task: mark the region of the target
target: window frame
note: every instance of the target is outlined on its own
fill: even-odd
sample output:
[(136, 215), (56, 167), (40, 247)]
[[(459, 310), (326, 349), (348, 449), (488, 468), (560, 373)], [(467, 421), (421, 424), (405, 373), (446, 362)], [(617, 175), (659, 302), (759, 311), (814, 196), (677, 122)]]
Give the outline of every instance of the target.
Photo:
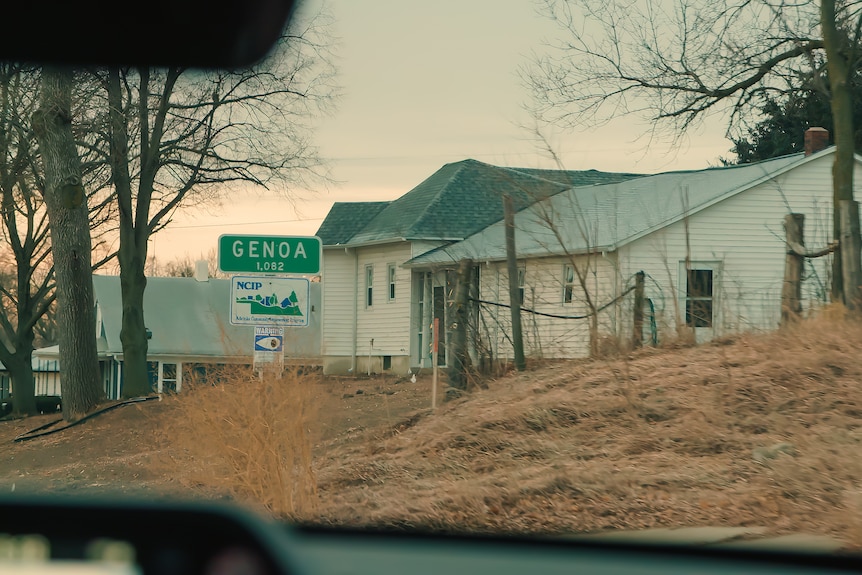
[(387, 293), (388, 296), (387, 301), (390, 302), (394, 302), (396, 299), (396, 291), (397, 271), (395, 263), (388, 263), (387, 266), (388, 292)]
[(574, 301), (575, 273), (574, 268), (571, 264), (563, 264), (562, 291), (562, 304), (572, 304)]
[(525, 298), (526, 276), (526, 265), (518, 265), (518, 288), (519, 292), (520, 304), (522, 307), (525, 303)]
[[(697, 261), (691, 261), (688, 265), (684, 261), (680, 262), (681, 302), (680, 312), (683, 325), (691, 329), (715, 329), (718, 319), (718, 283), (720, 279), (721, 269), (721, 262)], [(706, 294), (694, 294), (690, 291), (693, 277), (694, 283), (705, 284)], [(699, 279), (693, 274), (697, 274), (702, 271), (705, 275)], [(705, 313), (699, 313), (699, 310), (705, 310), (708, 309), (708, 319)], [(708, 272), (708, 279), (705, 278)]]
[(374, 272), (374, 268), (373, 264), (365, 264), (365, 308), (369, 309), (373, 307), (373, 292)]

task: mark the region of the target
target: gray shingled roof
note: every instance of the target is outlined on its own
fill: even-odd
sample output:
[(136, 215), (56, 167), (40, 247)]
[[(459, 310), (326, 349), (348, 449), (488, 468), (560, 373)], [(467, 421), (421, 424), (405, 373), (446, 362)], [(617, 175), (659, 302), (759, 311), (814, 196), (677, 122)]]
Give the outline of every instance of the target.
[[(147, 282), (144, 298), (145, 324), (152, 332), (152, 338), (148, 343), (148, 355), (201, 356), (220, 358), (251, 356), (254, 330), (253, 326), (236, 326), (230, 324), (230, 281), (211, 278), (203, 283), (192, 278), (150, 277)], [(121, 290), (118, 276), (93, 275), (94, 294), (101, 311), (107, 348), (106, 352), (110, 354), (122, 354), (120, 335), (122, 316)]]
[(511, 195), (516, 210), (520, 210), (540, 199), (552, 196), (574, 185), (622, 181), (636, 175), (598, 172), (594, 170), (579, 172), (498, 167), (470, 159), (445, 165), (406, 194), (380, 208), (380, 202), (375, 202), (366, 213), (379, 210), (367, 224), (354, 232), (357, 222), (356, 214), (348, 214), (358, 204), (336, 204), (317, 233), (325, 245), (346, 244), (358, 244), (400, 239), (417, 240), (460, 240), (503, 218), (502, 196)]
[[(796, 154), (755, 163), (691, 171), (670, 172), (637, 178), (620, 183), (594, 186), (576, 187), (520, 211), (515, 218), (517, 252), (520, 257), (538, 257), (555, 254), (583, 252), (592, 249), (612, 250), (725, 199), (761, 183), (803, 163), (834, 152), (834, 147), (808, 157)], [(462, 241), (441, 247), (418, 256), (408, 262), (410, 266), (449, 265), (465, 257), (489, 260), (504, 260), (506, 255), (503, 222), (498, 222)], [(554, 220), (561, 237), (555, 235), (546, 222), (549, 217)], [(590, 230), (586, 236), (581, 230), (584, 225)]]
[(522, 168), (512, 168), (518, 171), (537, 177), (566, 184), (570, 186), (582, 186), (608, 184), (625, 181), (634, 178), (643, 176), (645, 174), (623, 173), (610, 173), (593, 170), (584, 170), (578, 171), (564, 170)]
[(380, 202), (335, 202), (316, 234), (321, 240), (324, 245), (336, 245), (346, 243), (382, 210), (391, 203), (387, 201)]

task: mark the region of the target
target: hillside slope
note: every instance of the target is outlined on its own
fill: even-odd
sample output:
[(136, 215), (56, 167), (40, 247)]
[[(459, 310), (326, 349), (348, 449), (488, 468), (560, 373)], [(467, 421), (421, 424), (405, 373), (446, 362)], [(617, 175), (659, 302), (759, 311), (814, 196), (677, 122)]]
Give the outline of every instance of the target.
[[(272, 501), (289, 496), (283, 515), (329, 524), (517, 532), (576, 533), (616, 529), (694, 526), (764, 526), (773, 534), (797, 532), (828, 534), (862, 550), (862, 324), (813, 319), (781, 333), (742, 336), (694, 348), (648, 349), (614, 360), (548, 362), (526, 372), (489, 382), (489, 387), (431, 410), (427, 373), (416, 384), (402, 378), (334, 379), (308, 374), (262, 383), (251, 373), (224, 386), (193, 388), (177, 396), (115, 410), (66, 431), (19, 444), (11, 441), (20, 434), (52, 419), (48, 416), (0, 423), (0, 491), (77, 493), (85, 491), (229, 498), (280, 513)], [(317, 485), (297, 490), (293, 477), (305, 482), (313, 471)]]
[(445, 405), (432, 415), (418, 416), (385, 434), (331, 447), (317, 460), (322, 520), (336, 524), (374, 523), (391, 526), (552, 533), (700, 525), (766, 525), (774, 532), (806, 531), (833, 534), (854, 545), (862, 545), (862, 394), (862, 326), (814, 319), (783, 333), (742, 336), (695, 348), (643, 351), (614, 361), (561, 362), (491, 383), (490, 388)]

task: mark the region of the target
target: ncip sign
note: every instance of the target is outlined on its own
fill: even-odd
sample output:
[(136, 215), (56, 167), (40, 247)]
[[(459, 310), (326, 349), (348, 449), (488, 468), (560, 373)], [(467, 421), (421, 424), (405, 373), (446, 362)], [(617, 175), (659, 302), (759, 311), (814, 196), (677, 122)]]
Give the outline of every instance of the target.
[(313, 236), (261, 236), (239, 235), (223, 235), (219, 237), (218, 250), (219, 270), (226, 273), (250, 273), (273, 274), (320, 274), (322, 247), (320, 239)]

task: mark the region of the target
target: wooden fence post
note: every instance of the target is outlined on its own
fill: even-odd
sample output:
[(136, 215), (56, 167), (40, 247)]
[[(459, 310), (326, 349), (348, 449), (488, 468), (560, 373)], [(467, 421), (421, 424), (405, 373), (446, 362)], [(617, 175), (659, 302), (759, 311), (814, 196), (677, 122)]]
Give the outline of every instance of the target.
[(473, 268), (473, 259), (466, 258), (461, 260), (458, 272), (458, 282), (456, 288), (453, 308), (454, 314), (454, 323), (448, 343), (449, 348), (447, 358), (449, 365), (447, 371), (448, 381), (450, 386), (464, 391), (467, 387), (467, 371), (470, 365), (470, 359), (467, 347), (467, 332), (470, 290)]
[(841, 200), (839, 204), (841, 225), (840, 250), (842, 262), (842, 269), (845, 304), (850, 311), (862, 311), (862, 271), (860, 267), (862, 263), (859, 259), (860, 247), (860, 231), (859, 208), (858, 202), (851, 200)]
[(633, 331), (632, 344), (633, 348), (640, 348), (643, 344), (643, 329), (644, 315), (643, 311), (644, 303), (645, 279), (645, 274), (642, 270), (635, 274), (635, 288), (633, 316)]
[(802, 311), (801, 292), (801, 286), (804, 257), (795, 250), (794, 246), (804, 247), (804, 214), (792, 213), (785, 216), (784, 223), (786, 238), (785, 275), (782, 288), (781, 311), (781, 325), (785, 325), (794, 320), (798, 319)]

